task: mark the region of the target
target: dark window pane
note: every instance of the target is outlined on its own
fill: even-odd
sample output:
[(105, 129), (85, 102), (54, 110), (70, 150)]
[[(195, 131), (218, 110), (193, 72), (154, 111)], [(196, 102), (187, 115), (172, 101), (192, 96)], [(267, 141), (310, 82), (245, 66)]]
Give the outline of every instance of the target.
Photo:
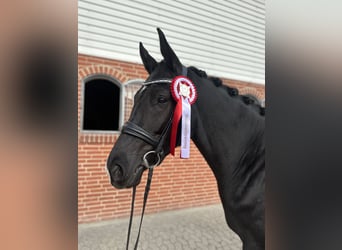
[(95, 79), (85, 83), (84, 105), (83, 130), (119, 130), (120, 103), (120, 89), (117, 85), (110, 81), (103, 79)]

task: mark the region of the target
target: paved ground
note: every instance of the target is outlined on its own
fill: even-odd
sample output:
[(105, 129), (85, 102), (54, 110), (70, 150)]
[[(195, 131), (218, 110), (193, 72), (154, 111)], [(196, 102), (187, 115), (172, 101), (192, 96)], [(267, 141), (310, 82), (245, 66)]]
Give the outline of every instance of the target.
[[(234, 250), (241, 250), (241, 242), (237, 235), (230, 230), (226, 224), (224, 217), (223, 210), (221, 205), (210, 206), (158, 213), (157, 214), (145, 215), (138, 250), (145, 250), (217, 250), (221, 249)], [(78, 250), (124, 250), (125, 246), (128, 223), (128, 218), (103, 222), (79, 225), (78, 242)], [(137, 232), (139, 217), (135, 217), (131, 237), (130, 249), (133, 249), (133, 240), (135, 241)]]

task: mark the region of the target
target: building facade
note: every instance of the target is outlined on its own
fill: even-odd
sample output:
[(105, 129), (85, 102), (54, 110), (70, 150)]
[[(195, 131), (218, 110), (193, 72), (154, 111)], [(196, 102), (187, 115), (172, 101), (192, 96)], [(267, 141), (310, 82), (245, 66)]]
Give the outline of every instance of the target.
[[(220, 77), (224, 84), (238, 88), (241, 93), (251, 95), (264, 103), (264, 19), (265, 5), (264, 1), (185, 1), (160, 1), (154, 0), (136, 1), (93, 1), (79, 0), (78, 106), (78, 213), (79, 223), (89, 222), (128, 216), (130, 210), (131, 190), (116, 190), (111, 185), (105, 169), (107, 158), (120, 133), (120, 129), (129, 116), (133, 103), (134, 94), (140, 87), (147, 75), (140, 61), (138, 48), (140, 40), (156, 59), (160, 61), (159, 45), (156, 27), (160, 27), (164, 32), (170, 44), (184, 65), (188, 66), (192, 65), (206, 71), (208, 75)], [(146, 212), (150, 213), (160, 211), (219, 203), (216, 181), (209, 167), (194, 144), (191, 144), (191, 159), (184, 160), (169, 155), (155, 171)], [(141, 204), (146, 176), (146, 172), (137, 191), (137, 212)], [(176, 150), (176, 156), (180, 151)]]

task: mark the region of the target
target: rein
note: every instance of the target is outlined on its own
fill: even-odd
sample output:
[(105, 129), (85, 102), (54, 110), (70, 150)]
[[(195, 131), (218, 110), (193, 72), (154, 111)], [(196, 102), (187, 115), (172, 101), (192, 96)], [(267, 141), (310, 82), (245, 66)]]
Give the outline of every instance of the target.
[[(158, 138), (138, 125), (133, 122), (129, 121), (126, 122), (122, 129), (122, 133), (138, 138), (151, 145), (154, 149), (144, 154), (143, 158), (143, 162), (144, 166), (148, 169), (148, 175), (147, 182), (145, 188), (144, 195), (143, 204), (137, 238), (134, 246), (134, 250), (137, 249), (140, 236), (141, 228), (145, 211), (145, 209), (149, 192), (153, 174), (153, 170), (156, 166), (160, 165), (163, 153), (163, 145), (167, 134), (170, 129), (172, 124), (173, 112), (172, 112), (168, 121), (160, 136)], [(134, 212), (134, 207), (136, 192), (136, 186), (133, 186), (130, 217), (127, 236), (126, 249), (127, 250), (129, 249), (129, 245), (132, 225)], [(163, 83), (170, 83), (173, 81), (169, 79), (161, 79), (143, 83), (144, 87), (152, 84)], [(182, 74), (186, 76), (187, 74), (187, 68), (183, 66)], [(152, 159), (149, 160), (150, 156)]]
[[(134, 250), (136, 250), (137, 249), (140, 236), (141, 228), (145, 210), (146, 205), (149, 192), (152, 179), (153, 171), (154, 166), (150, 168), (149, 169), (147, 183), (146, 183), (144, 195), (143, 206), (141, 216), (138, 233), (134, 248)], [(129, 223), (128, 230), (126, 246), (126, 250), (130, 249), (129, 248), (130, 235), (131, 231), (133, 218), (134, 212), (134, 207), (136, 191), (136, 186), (133, 187), (132, 195), (131, 210)]]

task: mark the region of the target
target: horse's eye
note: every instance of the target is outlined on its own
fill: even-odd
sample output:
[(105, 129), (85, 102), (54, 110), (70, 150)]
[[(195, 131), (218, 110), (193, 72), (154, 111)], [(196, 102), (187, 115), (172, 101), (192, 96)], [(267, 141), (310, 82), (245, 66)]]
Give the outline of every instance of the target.
[(161, 96), (159, 97), (158, 98), (158, 103), (165, 103), (169, 100), (168, 99), (162, 96)]

